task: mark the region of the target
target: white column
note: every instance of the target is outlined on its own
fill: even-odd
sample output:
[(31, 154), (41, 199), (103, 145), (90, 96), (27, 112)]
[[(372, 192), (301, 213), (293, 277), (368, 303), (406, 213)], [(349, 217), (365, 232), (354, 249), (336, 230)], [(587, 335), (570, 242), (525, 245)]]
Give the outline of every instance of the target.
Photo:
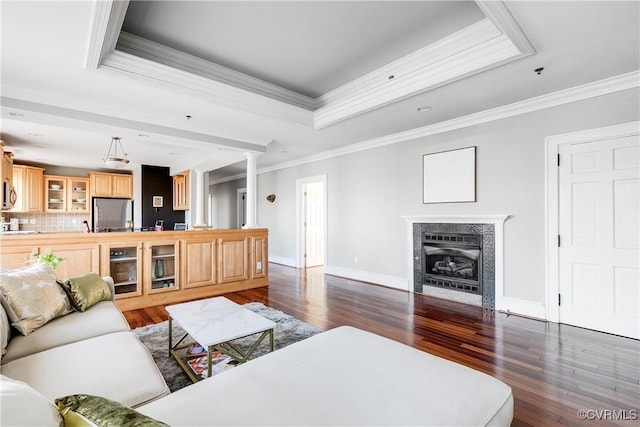
[(195, 215), (195, 225), (205, 225), (204, 220), (205, 203), (204, 186), (204, 177), (205, 171), (199, 170), (195, 170), (196, 174), (195, 207), (194, 205)]
[(246, 223), (242, 228), (253, 228), (257, 226), (257, 164), (256, 160), (259, 155), (258, 153), (248, 152), (243, 153), (247, 160), (246, 187), (247, 191), (246, 198), (247, 196), (246, 205), (247, 212), (246, 217)]

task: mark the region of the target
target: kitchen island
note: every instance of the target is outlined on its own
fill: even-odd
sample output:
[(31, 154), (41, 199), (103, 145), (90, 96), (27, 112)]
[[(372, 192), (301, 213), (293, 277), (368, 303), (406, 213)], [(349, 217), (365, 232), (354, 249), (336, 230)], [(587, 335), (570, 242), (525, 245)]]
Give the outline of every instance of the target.
[(51, 251), (65, 259), (55, 271), (59, 280), (91, 272), (115, 278), (116, 302), (122, 311), (158, 305), (170, 304), (268, 285), (267, 273), (268, 263), (268, 230), (263, 228), (253, 229), (240, 229), (91, 233), (42, 233), (15, 235), (0, 235), (0, 267), (5, 269), (16, 268), (26, 265), (33, 256)]

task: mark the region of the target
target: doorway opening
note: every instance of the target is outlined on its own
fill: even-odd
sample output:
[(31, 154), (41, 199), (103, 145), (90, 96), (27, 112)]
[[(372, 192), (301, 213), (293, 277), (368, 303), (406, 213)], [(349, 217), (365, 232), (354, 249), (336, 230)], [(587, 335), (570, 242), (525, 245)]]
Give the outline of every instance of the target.
[(296, 181), (297, 191), (297, 243), (296, 268), (302, 268), (320, 266), (326, 263), (327, 223), (327, 202), (326, 175), (318, 176), (300, 179)]
[(243, 227), (246, 223), (246, 215), (247, 211), (246, 204), (247, 192), (246, 188), (237, 189), (237, 228), (239, 229)]

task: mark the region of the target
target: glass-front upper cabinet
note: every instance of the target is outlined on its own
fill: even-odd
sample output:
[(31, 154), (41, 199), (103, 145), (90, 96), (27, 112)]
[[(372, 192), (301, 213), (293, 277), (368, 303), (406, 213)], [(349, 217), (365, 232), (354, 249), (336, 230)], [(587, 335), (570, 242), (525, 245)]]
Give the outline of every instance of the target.
[(89, 213), (89, 178), (64, 177), (64, 176), (44, 175), (45, 199), (44, 204), (46, 212)]
[(67, 178), (59, 176), (46, 175), (44, 176), (45, 198), (45, 202), (44, 204), (46, 212), (67, 212), (66, 204), (67, 200), (66, 193)]
[(89, 213), (89, 178), (76, 178), (72, 177), (67, 179), (68, 184), (67, 185), (68, 190), (67, 195), (69, 212), (80, 213)]

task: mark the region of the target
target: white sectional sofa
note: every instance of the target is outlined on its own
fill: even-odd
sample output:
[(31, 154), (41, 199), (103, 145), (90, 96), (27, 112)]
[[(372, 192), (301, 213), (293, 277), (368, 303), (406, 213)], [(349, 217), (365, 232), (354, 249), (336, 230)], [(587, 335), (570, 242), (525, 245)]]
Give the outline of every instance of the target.
[[(150, 354), (129, 327), (127, 322), (113, 300), (99, 302), (83, 312), (75, 311), (49, 321), (43, 326), (25, 336), (15, 332), (10, 337), (2, 336), (8, 341), (0, 365), (0, 373), (5, 377), (26, 383), (53, 403), (55, 398), (82, 393), (99, 395), (132, 407), (136, 407), (169, 394), (169, 390)], [(6, 325), (9, 321), (5, 310), (0, 304), (0, 323)], [(26, 408), (12, 408), (2, 405), (2, 419), (11, 409), (22, 410)], [(113, 296), (113, 281), (109, 278), (104, 278), (109, 285)]]
[[(36, 411), (35, 407), (20, 407), (18, 398), (12, 400), (10, 379), (22, 381), (41, 394), (48, 405), (56, 398), (76, 394), (98, 395), (136, 409), (135, 416), (147, 417), (172, 426), (335, 426), (389, 426), (393, 425), (448, 426), (509, 426), (513, 417), (513, 397), (509, 386), (488, 375), (365, 331), (346, 326), (327, 331), (261, 357), (171, 394), (148, 352), (130, 329), (113, 301), (102, 301), (82, 313), (75, 312), (53, 320), (26, 336), (15, 336), (10, 340), (0, 368), (2, 375), (1, 425), (29, 425), (24, 413)], [(38, 425), (57, 425), (43, 421)]]

